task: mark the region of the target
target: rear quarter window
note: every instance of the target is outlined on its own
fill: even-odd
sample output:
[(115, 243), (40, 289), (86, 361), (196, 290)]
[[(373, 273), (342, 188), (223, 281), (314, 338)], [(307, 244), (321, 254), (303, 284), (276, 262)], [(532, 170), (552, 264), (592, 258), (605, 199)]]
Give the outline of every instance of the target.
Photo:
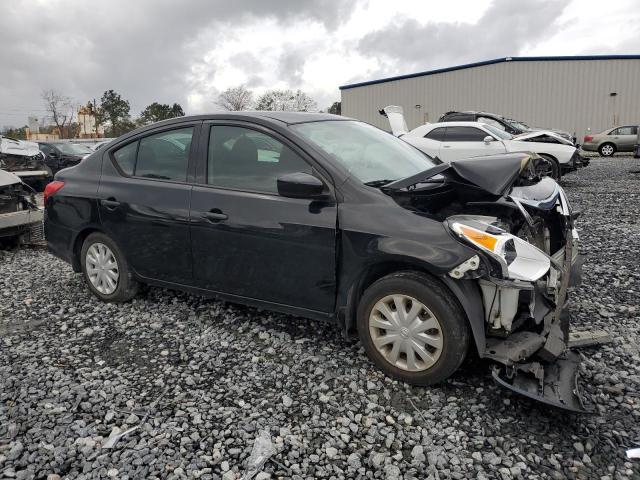
[(135, 168), (136, 157), (138, 141), (131, 143), (124, 146), (115, 151), (113, 155), (114, 160), (122, 172), (129, 176), (132, 176)]

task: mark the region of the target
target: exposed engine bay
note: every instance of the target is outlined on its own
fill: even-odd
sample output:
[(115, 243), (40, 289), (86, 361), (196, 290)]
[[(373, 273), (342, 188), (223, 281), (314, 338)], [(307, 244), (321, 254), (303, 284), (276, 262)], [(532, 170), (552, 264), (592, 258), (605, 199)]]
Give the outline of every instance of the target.
[(574, 223), (579, 213), (573, 212), (562, 188), (551, 178), (537, 178), (532, 168), (533, 154), (515, 153), (506, 155), (482, 157), (440, 165), (420, 174), (385, 185), (382, 189), (404, 207), (443, 222), (454, 238), (473, 248), (478, 253), (449, 271), (450, 278), (477, 292), (483, 321), (482, 332), (474, 331), (477, 341), (479, 333), (484, 335), (484, 343), (478, 346), (480, 355), (502, 365), (494, 371), (494, 378), (499, 384), (519, 393), (554, 406), (574, 411), (586, 411), (576, 386), (579, 356), (569, 350), (569, 317), (567, 301), (569, 287), (579, 285), (582, 260), (578, 247), (579, 238)]

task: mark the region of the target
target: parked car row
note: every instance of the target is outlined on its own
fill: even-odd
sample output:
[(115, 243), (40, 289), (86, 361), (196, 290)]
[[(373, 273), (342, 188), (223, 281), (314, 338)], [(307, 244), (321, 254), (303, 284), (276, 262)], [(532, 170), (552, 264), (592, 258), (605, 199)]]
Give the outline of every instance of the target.
[[(470, 349), (502, 366), (493, 375), (502, 386), (560, 408), (583, 411), (577, 381), (579, 356), (567, 352), (569, 319), (565, 310), (569, 286), (579, 282), (581, 265), (574, 214), (562, 188), (552, 178), (540, 178), (535, 172), (535, 154), (508, 151), (478, 158), (444, 162), (375, 127), (348, 118), (325, 114), (274, 112), (231, 112), (168, 120), (130, 132), (103, 147), (75, 166), (60, 171), (45, 190), (45, 229), (49, 250), (83, 274), (88, 289), (103, 302), (123, 302), (135, 297), (139, 283), (168, 287), (303, 316), (337, 322), (348, 332), (357, 332), (369, 358), (389, 376), (412, 384), (427, 385), (443, 381), (457, 370)], [(479, 122), (440, 123), (458, 136), (457, 127), (478, 129), (482, 145), (511, 141)]]
[[(564, 174), (588, 165), (589, 160), (580, 155), (577, 148), (567, 140), (550, 131), (536, 131), (513, 136), (505, 130), (483, 121), (453, 121), (454, 116), (450, 115), (447, 121), (422, 125), (409, 132), (401, 106), (388, 106), (381, 111), (388, 118), (392, 133), (430, 156), (445, 162), (454, 162), (467, 158), (522, 151), (532, 152), (537, 154), (533, 161), (533, 168), (540, 177), (549, 176), (557, 180)], [(548, 138), (556, 138), (556, 142), (544, 141), (541, 136)], [(478, 116), (478, 120), (486, 118)]]

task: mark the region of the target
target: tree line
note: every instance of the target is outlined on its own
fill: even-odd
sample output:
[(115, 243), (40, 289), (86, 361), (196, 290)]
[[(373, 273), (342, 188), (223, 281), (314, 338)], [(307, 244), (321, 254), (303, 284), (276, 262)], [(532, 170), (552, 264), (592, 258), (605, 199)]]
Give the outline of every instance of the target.
[[(117, 137), (138, 127), (186, 115), (180, 103), (166, 104), (154, 102), (143, 109), (137, 118), (132, 119), (130, 103), (114, 90), (110, 89), (104, 92), (100, 99), (88, 101), (82, 108), (85, 112), (94, 116), (96, 135), (99, 128), (103, 126), (106, 137)], [(269, 90), (256, 97), (253, 92), (241, 84), (221, 92), (217, 97), (216, 104), (227, 111), (255, 110), (272, 111), (292, 111), (311, 112), (318, 111), (316, 101), (302, 90), (278, 89)], [(54, 89), (49, 89), (42, 92), (41, 97), (46, 111), (53, 124), (39, 128), (42, 134), (57, 132), (61, 138), (76, 138), (81, 128), (77, 116), (78, 106), (71, 98)], [(26, 126), (19, 128), (4, 128), (1, 134), (21, 139), (26, 138)], [(335, 102), (326, 110), (330, 113), (340, 114), (340, 102)]]

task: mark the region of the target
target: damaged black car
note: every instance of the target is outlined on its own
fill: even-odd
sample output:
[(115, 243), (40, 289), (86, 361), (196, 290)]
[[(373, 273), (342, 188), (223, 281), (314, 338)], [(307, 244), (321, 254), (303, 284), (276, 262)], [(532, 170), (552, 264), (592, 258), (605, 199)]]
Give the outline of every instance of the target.
[(142, 128), (117, 139), (76, 166), (59, 172), (45, 192), (45, 229), (50, 251), (84, 274), (88, 288), (103, 301), (125, 302), (135, 296), (140, 283), (179, 289), (311, 318), (336, 321), (348, 332), (357, 332), (370, 359), (389, 376), (415, 385), (429, 385), (445, 380), (457, 370), (470, 349), (495, 362), (494, 378), (503, 386), (552, 405), (576, 411), (583, 410), (578, 392), (578, 358), (569, 350), (568, 290), (579, 282), (581, 265), (575, 221), (576, 217), (562, 188), (553, 179), (535, 177), (530, 153), (511, 153), (441, 164), (399, 139), (365, 123), (333, 115), (275, 112), (260, 112), (181, 117)]

